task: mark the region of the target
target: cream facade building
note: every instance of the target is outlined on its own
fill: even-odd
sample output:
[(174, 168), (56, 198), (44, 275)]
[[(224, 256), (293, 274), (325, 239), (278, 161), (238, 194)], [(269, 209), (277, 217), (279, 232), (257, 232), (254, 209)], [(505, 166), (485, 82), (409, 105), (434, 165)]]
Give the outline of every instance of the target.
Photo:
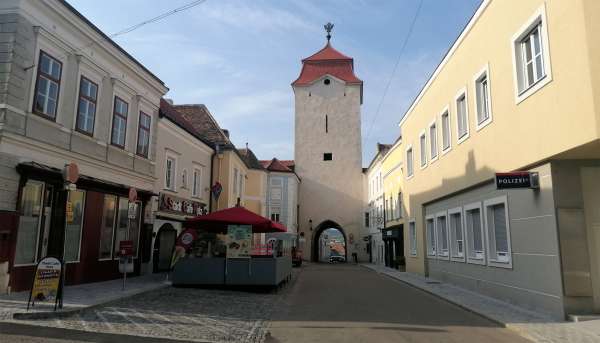
[[(400, 121), (401, 142), (388, 155), (402, 155), (402, 203), (406, 212), (402, 222), (404, 228), (414, 225), (416, 236), (411, 238), (411, 229), (404, 229), (407, 271), (426, 275), (561, 318), (567, 313), (600, 312), (600, 131), (600, 45), (596, 35), (600, 32), (600, 3), (593, 0), (558, 1), (524, 0), (517, 3), (497, 0), (485, 0)], [(498, 189), (495, 183), (495, 172), (533, 171), (539, 175), (539, 189)]]
[(346, 253), (349, 258), (356, 252), (361, 260), (366, 260), (366, 252), (360, 236), (363, 228), (363, 185), (361, 143), (361, 126), (360, 107), (362, 103), (362, 81), (354, 75), (353, 60), (337, 51), (328, 43), (322, 50), (303, 60), (302, 72), (297, 80), (292, 83), (295, 99), (295, 171), (301, 180), (299, 191), (299, 228), (305, 240), (304, 253), (305, 259), (317, 260), (319, 235), (327, 228), (337, 228), (343, 231), (346, 241)]
[(382, 238), (382, 231), (384, 227), (384, 189), (382, 169), (382, 161), (391, 146), (377, 143), (377, 151), (375, 156), (365, 171), (365, 175), (366, 187), (364, 191), (365, 197), (365, 218), (364, 220), (365, 234), (369, 238), (368, 245), (369, 262), (380, 265), (385, 265), (385, 259), (384, 242)]

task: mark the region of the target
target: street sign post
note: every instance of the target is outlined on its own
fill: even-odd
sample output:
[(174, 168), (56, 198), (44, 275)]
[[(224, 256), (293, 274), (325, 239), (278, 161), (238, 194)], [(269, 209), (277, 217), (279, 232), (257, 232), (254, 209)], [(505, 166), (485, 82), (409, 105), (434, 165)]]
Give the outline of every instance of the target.
[(125, 289), (126, 276), (128, 272), (129, 273), (134, 271), (133, 264), (133, 241), (129, 240), (123, 240), (119, 242), (119, 272), (123, 272), (123, 284), (122, 288)]

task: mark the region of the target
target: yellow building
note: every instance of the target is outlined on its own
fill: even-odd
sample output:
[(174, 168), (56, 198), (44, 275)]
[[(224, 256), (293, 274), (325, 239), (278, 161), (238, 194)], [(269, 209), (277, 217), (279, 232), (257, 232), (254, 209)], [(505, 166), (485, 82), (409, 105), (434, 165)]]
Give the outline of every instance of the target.
[(238, 149), (239, 154), (241, 155), (245, 163), (248, 168), (246, 180), (246, 185), (244, 190), (243, 201), (245, 207), (251, 211), (262, 216), (267, 216), (266, 202), (267, 194), (267, 171), (260, 162), (255, 155), (248, 147), (244, 149)]
[[(395, 194), (400, 183), (404, 213), (399, 223), (403, 224), (407, 271), (419, 273), (559, 317), (567, 313), (600, 312), (600, 149), (600, 40), (600, 2), (593, 0), (552, 1), (536, 0), (507, 1), (484, 0), (472, 18), (425, 85), (400, 122), (401, 141), (393, 147), (384, 160), (385, 188), (386, 197)], [(534, 183), (528, 188), (505, 188), (496, 184), (496, 173), (526, 171), (501, 177), (510, 182), (509, 187)]]

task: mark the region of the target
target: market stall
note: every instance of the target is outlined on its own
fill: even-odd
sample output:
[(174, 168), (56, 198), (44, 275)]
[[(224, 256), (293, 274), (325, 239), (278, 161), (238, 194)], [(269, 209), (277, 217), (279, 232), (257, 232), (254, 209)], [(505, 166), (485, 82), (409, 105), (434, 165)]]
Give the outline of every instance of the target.
[(283, 233), (288, 230), (282, 225), (249, 211), (242, 207), (234, 207), (187, 220), (184, 225), (193, 235), (193, 239), (188, 239), (184, 256), (177, 260), (173, 268), (172, 279), (173, 285), (247, 285), (276, 286), (291, 276), (292, 264), (291, 255), (282, 249), (283, 244), (273, 243), (267, 253), (259, 254), (253, 254), (253, 235), (264, 233)]

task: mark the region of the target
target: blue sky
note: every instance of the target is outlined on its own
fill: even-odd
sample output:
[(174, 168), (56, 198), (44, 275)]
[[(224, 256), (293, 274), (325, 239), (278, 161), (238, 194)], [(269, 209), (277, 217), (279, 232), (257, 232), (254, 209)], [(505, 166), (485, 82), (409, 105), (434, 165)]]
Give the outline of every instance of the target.
[[(293, 159), (293, 94), (290, 84), (299, 75), (302, 59), (321, 49), (325, 43), (324, 23), (330, 21), (335, 24), (332, 41), (333, 47), (355, 59), (356, 74), (364, 81), (364, 103), (362, 108), (363, 164), (367, 165), (374, 154), (376, 142), (392, 143), (399, 134), (397, 123), (436, 66), (482, 0), (423, 0), (422, 8), (378, 116), (373, 118), (420, 0), (252, 0), (208, 0), (203, 4), (116, 38), (117, 42), (166, 83), (170, 90), (167, 96), (177, 103), (205, 103), (223, 128), (230, 129), (232, 141), (240, 148), (247, 143), (260, 159)], [(192, 0), (102, 0), (68, 0), (71, 4), (105, 32), (110, 34), (190, 2)]]

